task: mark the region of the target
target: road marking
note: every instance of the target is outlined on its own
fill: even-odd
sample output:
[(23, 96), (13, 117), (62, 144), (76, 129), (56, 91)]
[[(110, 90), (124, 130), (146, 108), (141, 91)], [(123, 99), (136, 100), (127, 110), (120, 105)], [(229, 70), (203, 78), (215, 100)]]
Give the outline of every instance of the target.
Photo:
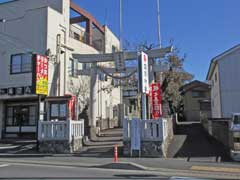
[(11, 166), (8, 164), (0, 164), (0, 168), (5, 167)]
[(20, 146), (1, 146), (0, 148), (1, 150), (6, 149), (13, 149), (18, 147)]
[(235, 173), (240, 173), (240, 168), (232, 168), (222, 167), (218, 167), (202, 166), (193, 166), (189, 169), (194, 170), (205, 171), (220, 172)]
[(11, 150), (7, 153), (14, 154), (24, 151), (29, 150), (33, 148), (34, 148), (35, 145), (31, 144), (30, 145), (26, 145), (22, 147), (20, 148), (22, 149), (16, 150)]

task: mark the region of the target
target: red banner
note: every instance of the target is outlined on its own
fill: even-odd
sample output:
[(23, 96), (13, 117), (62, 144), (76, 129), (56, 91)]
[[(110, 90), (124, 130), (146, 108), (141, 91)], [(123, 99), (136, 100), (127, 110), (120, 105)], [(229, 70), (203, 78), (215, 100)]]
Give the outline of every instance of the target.
[(157, 119), (161, 117), (162, 117), (162, 103), (161, 88), (160, 83), (153, 83), (151, 86), (151, 107), (152, 117), (153, 119)]
[(39, 55), (34, 56), (36, 57), (36, 75), (35, 83), (36, 85), (36, 94), (44, 95), (48, 95), (48, 58), (45, 56)]
[(76, 96), (71, 95), (72, 97), (68, 104), (69, 111), (69, 115), (71, 119), (72, 120), (76, 120)]

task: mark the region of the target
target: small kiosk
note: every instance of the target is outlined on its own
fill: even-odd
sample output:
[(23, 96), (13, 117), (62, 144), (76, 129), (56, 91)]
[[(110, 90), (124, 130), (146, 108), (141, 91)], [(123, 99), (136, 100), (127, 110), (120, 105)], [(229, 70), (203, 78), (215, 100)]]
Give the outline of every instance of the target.
[(40, 119), (38, 125), (38, 141), (39, 151), (43, 153), (71, 153), (78, 150), (82, 147), (82, 141), (84, 134), (84, 120), (78, 120), (75, 112), (76, 112), (75, 104), (74, 102), (76, 98), (70, 95), (65, 96), (51, 97), (46, 97), (44, 103), (40, 103)]

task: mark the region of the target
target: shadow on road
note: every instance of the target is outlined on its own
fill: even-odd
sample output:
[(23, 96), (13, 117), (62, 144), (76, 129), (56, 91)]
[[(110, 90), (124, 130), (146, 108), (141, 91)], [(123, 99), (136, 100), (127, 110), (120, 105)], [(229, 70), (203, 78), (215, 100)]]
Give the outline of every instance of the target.
[(99, 137), (97, 137), (97, 139), (86, 142), (84, 148), (80, 151), (74, 154), (74, 156), (83, 157), (89, 157), (108, 158), (113, 158), (114, 150), (114, 146), (117, 145), (119, 154), (121, 154), (122, 150), (122, 145), (123, 147), (122, 140), (123, 140), (122, 129), (111, 129), (103, 131)]
[(187, 158), (189, 162), (193, 158), (195, 158), (195, 160), (218, 161), (229, 161), (230, 159), (228, 155), (227, 151), (223, 144), (222, 144), (209, 135), (208, 134), (204, 129), (201, 124), (192, 124), (188, 125), (178, 125), (177, 127), (175, 136), (171, 144), (170, 143), (169, 152), (170, 156), (178, 158)]

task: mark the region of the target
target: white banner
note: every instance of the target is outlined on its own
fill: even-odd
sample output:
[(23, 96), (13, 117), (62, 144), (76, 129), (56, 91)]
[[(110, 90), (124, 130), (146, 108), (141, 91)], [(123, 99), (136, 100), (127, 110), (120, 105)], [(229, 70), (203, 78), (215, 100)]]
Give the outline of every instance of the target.
[(149, 74), (148, 59), (148, 55), (146, 53), (142, 52), (141, 53), (141, 54), (139, 58), (139, 70), (138, 68), (139, 74), (139, 88), (142, 93), (144, 93), (148, 94), (149, 92)]

